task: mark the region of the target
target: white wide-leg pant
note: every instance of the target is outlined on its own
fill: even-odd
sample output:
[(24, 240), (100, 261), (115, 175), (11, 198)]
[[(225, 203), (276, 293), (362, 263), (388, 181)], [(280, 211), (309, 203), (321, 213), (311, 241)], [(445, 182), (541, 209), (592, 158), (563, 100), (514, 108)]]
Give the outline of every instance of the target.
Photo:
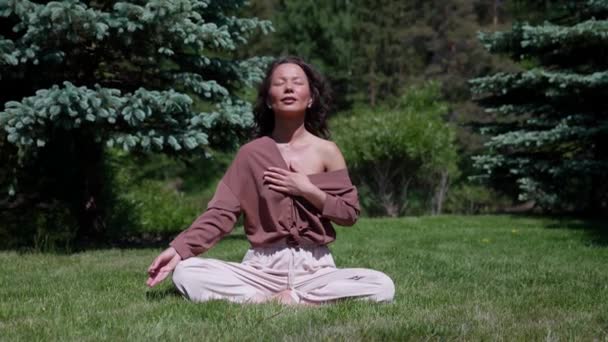
[(290, 290), (295, 301), (301, 303), (324, 303), (338, 299), (352, 297), (381, 302), (393, 301), (395, 289), (393, 281), (384, 273), (366, 268), (336, 268), (333, 258), (327, 246), (294, 247), (276, 246), (277, 247), (249, 248), (241, 263), (223, 261), (215, 259), (194, 257), (181, 261), (174, 270), (172, 281), (180, 293), (190, 300), (200, 302), (215, 299), (224, 299), (234, 302), (262, 302), (281, 291)]

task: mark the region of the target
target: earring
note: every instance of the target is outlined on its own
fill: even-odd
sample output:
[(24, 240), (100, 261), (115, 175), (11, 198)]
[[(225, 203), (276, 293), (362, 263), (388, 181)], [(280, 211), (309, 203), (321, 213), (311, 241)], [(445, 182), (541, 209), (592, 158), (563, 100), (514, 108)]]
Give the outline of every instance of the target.
[(312, 101), (309, 102), (307, 107), (310, 108), (311, 108), (312, 104)]
[(267, 103), (267, 107), (270, 109), (272, 109), (272, 106), (271, 105)]

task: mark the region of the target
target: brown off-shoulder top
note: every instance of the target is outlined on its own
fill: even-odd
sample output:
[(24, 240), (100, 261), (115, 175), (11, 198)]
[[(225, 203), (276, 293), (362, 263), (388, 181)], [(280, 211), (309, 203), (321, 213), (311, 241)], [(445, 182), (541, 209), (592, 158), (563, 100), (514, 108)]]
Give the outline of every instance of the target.
[(337, 236), (331, 222), (344, 226), (352, 226), (358, 219), (360, 208), (357, 189), (351, 182), (347, 168), (307, 175), (311, 182), (327, 194), (321, 211), (304, 198), (283, 193), (269, 188), (263, 179), (263, 173), (270, 165), (289, 170), (274, 140), (268, 136), (262, 136), (242, 145), (218, 185), (215, 192), (206, 209), (189, 227), (178, 235), (170, 244), (178, 253), (184, 259), (203, 253), (212, 247), (224, 236), (231, 232), (240, 214), (244, 214), (244, 230), (252, 247), (269, 246), (283, 240), (294, 245), (305, 244), (316, 244), (323, 245), (333, 242)]

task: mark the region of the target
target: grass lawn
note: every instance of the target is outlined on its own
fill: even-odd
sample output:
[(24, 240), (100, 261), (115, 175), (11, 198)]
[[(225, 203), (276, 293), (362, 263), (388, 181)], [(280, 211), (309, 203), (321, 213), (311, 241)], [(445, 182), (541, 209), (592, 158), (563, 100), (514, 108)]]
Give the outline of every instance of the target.
[[(608, 241), (600, 223), (592, 224), (577, 220), (500, 216), (443, 216), (399, 219), (362, 219), (352, 228), (338, 228), (338, 240), (330, 246), (338, 267), (368, 267), (383, 271), (394, 279), (396, 286), (396, 302), (391, 304), (374, 304), (353, 300), (318, 308), (281, 306), (276, 304), (240, 305), (218, 301), (201, 304), (191, 303), (176, 295), (169, 280), (152, 289), (145, 287), (146, 269), (160, 249), (122, 249), (95, 250), (70, 255), (0, 252), (0, 340), (13, 341), (52, 340), (167, 340), (365, 340), (443, 339), (490, 340), (608, 340)], [(248, 245), (242, 231), (238, 229), (205, 256), (240, 261)]]

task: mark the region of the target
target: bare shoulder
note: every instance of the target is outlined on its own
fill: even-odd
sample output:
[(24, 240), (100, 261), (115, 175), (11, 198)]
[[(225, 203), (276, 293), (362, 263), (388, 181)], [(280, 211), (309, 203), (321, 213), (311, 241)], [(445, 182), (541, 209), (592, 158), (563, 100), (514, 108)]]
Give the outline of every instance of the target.
[(338, 145), (334, 141), (326, 140), (321, 138), (317, 138), (320, 155), (322, 156), (327, 171), (332, 171), (341, 169), (346, 168), (346, 163), (341, 151)]

